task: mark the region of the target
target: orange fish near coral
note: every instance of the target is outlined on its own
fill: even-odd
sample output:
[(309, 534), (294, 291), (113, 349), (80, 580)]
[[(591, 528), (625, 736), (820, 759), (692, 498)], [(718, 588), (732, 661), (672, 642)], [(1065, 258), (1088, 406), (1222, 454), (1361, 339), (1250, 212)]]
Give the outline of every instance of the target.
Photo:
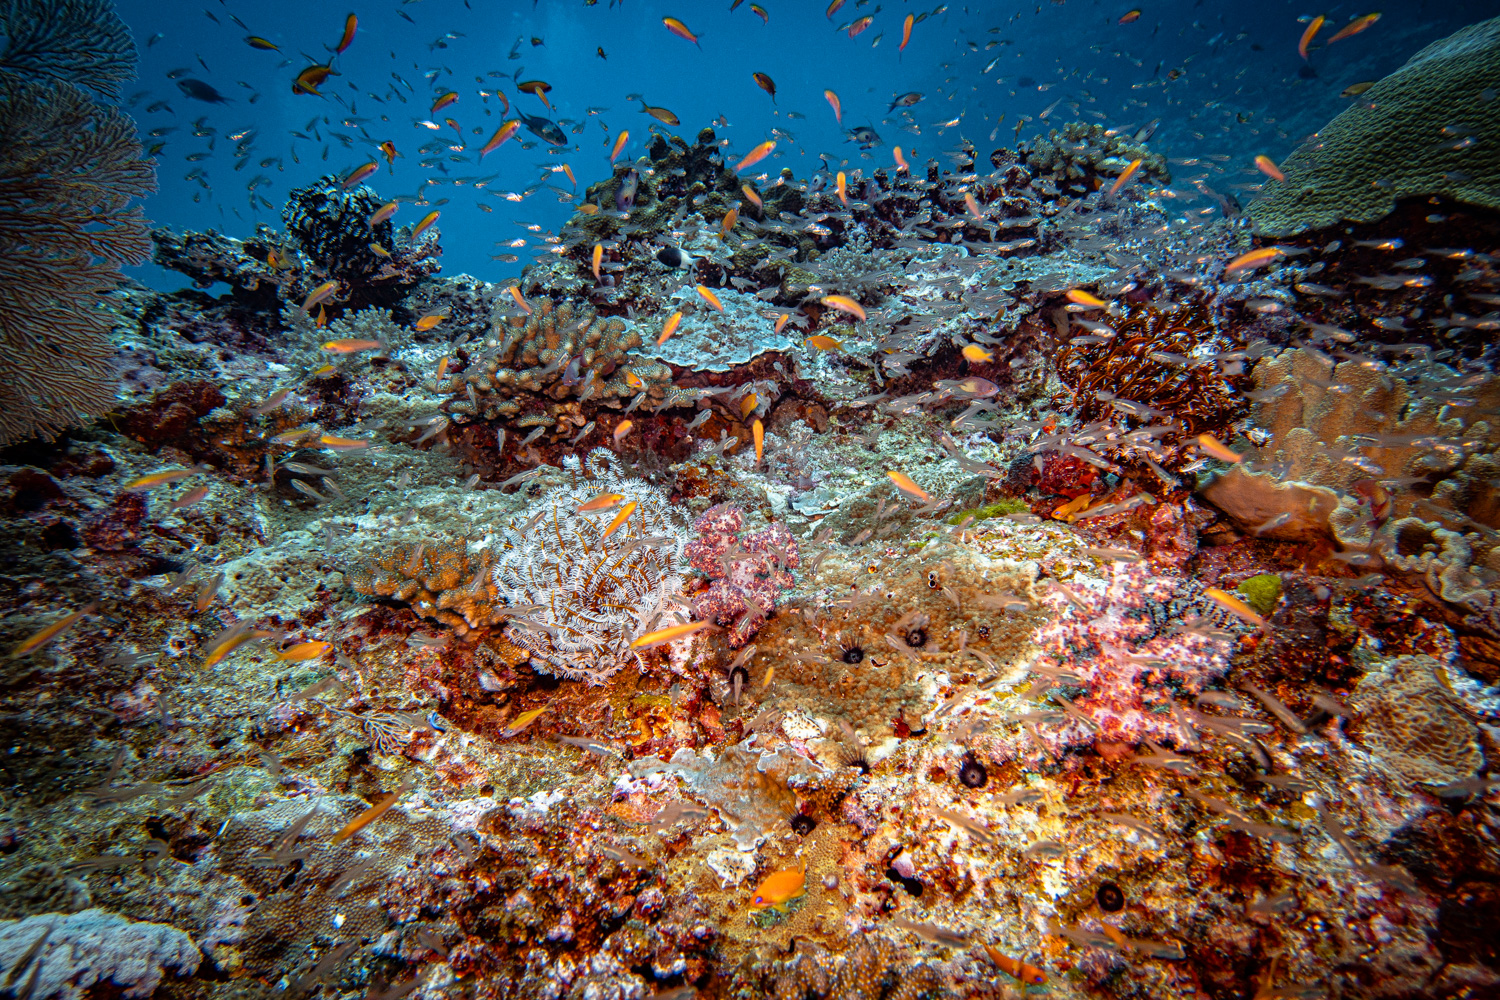
[(721, 222), (721, 238), (727, 239), (733, 230), (738, 220), (739, 214), (737, 208), (731, 208)]
[(338, 290), (340, 286), (338, 281), (332, 280), (321, 284), (312, 290), (305, 299), (300, 308), (303, 313), (308, 313), (314, 305), (318, 305), (333, 296)]
[(620, 446), (621, 441), (628, 435), (633, 427), (633, 421), (626, 419), (618, 424), (614, 430), (613, 435), (613, 441), (616, 448)]
[(623, 506), (615, 517), (601, 534), (597, 544), (601, 544), (622, 526), (638, 507), (638, 501), (630, 501)]
[(419, 318), (414, 324), (414, 328), (419, 332), (425, 332), (434, 328), (447, 317), (445, 313), (430, 313)]
[(1281, 181), (1285, 181), (1285, 175), (1268, 156), (1263, 154), (1255, 156), (1254, 161), (1255, 165), (1260, 171), (1273, 180)]
[(761, 198), (757, 192), (747, 184), (742, 184), (741, 188), (742, 192), (758, 209), (763, 208), (763, 203)]
[(1242, 456), (1230, 449), (1211, 434), (1205, 432), (1197, 436), (1197, 445), (1202, 451), (1219, 460), (1233, 464), (1239, 464), (1242, 460)]
[(90, 603), (83, 608), (64, 617), (42, 629), (16, 646), (9, 655), (13, 659), (25, 656), (41, 648), (88, 615), (95, 613), (98, 609), (98, 603)]
[(615, 493), (605, 493), (597, 496), (581, 505), (577, 509), (579, 513), (593, 512), (608, 509), (615, 506), (625, 499), (624, 495)]
[(763, 422), (757, 418), (752, 425), (752, 433), (757, 463), (761, 462), (763, 455), (764, 433)]
[(144, 492), (199, 473), (206, 470), (204, 466), (195, 466), (185, 469), (178, 469), (166, 470), (146, 475), (130, 481), (123, 486), (123, 491), (129, 493)]
[(1108, 303), (1085, 291), (1076, 288), (1068, 291), (1065, 297), (1072, 303), (1090, 308), (1106, 308)]
[(867, 314), (861, 305), (851, 297), (842, 295), (825, 296), (821, 301), (823, 304), (853, 316), (858, 320), (863, 321), (867, 319)]
[(924, 503), (930, 502), (933, 498), (908, 476), (900, 471), (888, 470), (888, 476), (900, 492)]
[(977, 345), (969, 344), (964, 347), (961, 352), (965, 359), (973, 363), (987, 363), (994, 360), (994, 354)]
[(836, 182), (836, 191), (840, 200), (845, 207), (848, 207), (847, 185), (847, 177), (845, 172), (841, 171), (837, 173)]
[(836, 351), (841, 349), (842, 342), (835, 338), (824, 335), (813, 335), (806, 338), (805, 343), (809, 346), (817, 350), (826, 351)]
[(711, 626), (711, 621), (697, 621), (669, 627), (642, 634), (631, 642), (631, 649), (642, 650), (668, 643), (684, 638)]
[(352, 439), (329, 435), (321, 435), (318, 439), (319, 446), (333, 450), (355, 450), (370, 447), (371, 441), (363, 439)]
[(903, 154), (901, 146), (896, 146), (893, 150), (895, 160), (898, 165), (898, 173), (910, 173), (910, 168)]
[(336, 845), (352, 836), (384, 815), (409, 789), (408, 783), (403, 785), (354, 818), (331, 839), (330, 843)]
[(322, 345), (322, 350), (339, 354), (349, 354), (369, 350), (383, 349), (384, 345), (380, 340), (357, 339), (352, 338), (327, 342)]
[(374, 161), (370, 161), (353, 170), (342, 182), (342, 187), (347, 190), (353, 187), (377, 171), (379, 165)]
[(532, 308), (522, 294), (520, 290), (517, 286), (512, 285), (507, 289), (519, 307), (529, 316), (532, 312)]
[(1257, 613), (1244, 601), (1218, 588), (1207, 588), (1204, 593), (1213, 602), (1248, 623), (1257, 626), (1267, 626), (1267, 620)]
[(1236, 257), (1225, 266), (1224, 276), (1240, 270), (1257, 268), (1269, 263), (1284, 253), (1280, 247), (1264, 247), (1241, 255)]
[(749, 905), (754, 910), (774, 909), (779, 912), (787, 912), (787, 903), (805, 895), (805, 867), (797, 870), (785, 870), (774, 872), (767, 876), (756, 889)]
[(778, 144), (774, 141), (767, 141), (760, 144), (750, 151), (733, 169), (737, 173), (759, 162), (769, 156)]
[(1041, 969), (1018, 960), (1006, 956), (987, 944), (981, 944), (985, 951), (992, 962), (1004, 972), (1016, 978), (1027, 985), (1043, 985), (1047, 984), (1047, 978)]
[(501, 735), (507, 737), (514, 736), (525, 730), (544, 713), (549, 710), (550, 706), (543, 707), (526, 711), (515, 718), (513, 722), (502, 731)]
[(1348, 24), (1329, 39), (1327, 44), (1331, 44), (1348, 37), (1361, 33), (1375, 23), (1382, 16), (1380, 12), (1374, 12), (1355, 19)]
[(1309, 60), (1308, 47), (1314, 37), (1326, 22), (1324, 15), (1319, 15), (1312, 20), (1299, 39), (1297, 50), (1303, 61)]
[(372, 214), (367, 221), (368, 225), (372, 228), (389, 219), (394, 215), (400, 205), (396, 202), (392, 201), (384, 204)]
[(1139, 157), (1132, 160), (1126, 168), (1116, 180), (1111, 187), (1108, 193), (1110, 197), (1116, 195), (1137, 173), (1143, 161)]
[(416, 239), (436, 222), (441, 214), (439, 210), (434, 210), (422, 218), (414, 229), (411, 235), (412, 240)]
[(724, 308), (720, 300), (714, 292), (706, 286), (701, 284), (696, 286), (696, 290), (703, 299), (712, 307), (717, 311), (723, 312)]
[(592, 251), (591, 264), (592, 272), (597, 282), (601, 281), (601, 266), (603, 255), (603, 245), (596, 243)]
[(278, 651), (274, 654), (276, 659), (285, 662), (303, 662), (321, 657), (332, 648), (332, 644), (325, 641), (311, 641), (296, 644)]
[(682, 313), (679, 311), (674, 313), (668, 319), (664, 326), (663, 330), (656, 343), (659, 346), (665, 343), (673, 334), (677, 329), (682, 319)]
[(629, 138), (629, 130), (622, 130), (615, 142), (610, 155), (610, 164), (614, 163), (623, 150)]

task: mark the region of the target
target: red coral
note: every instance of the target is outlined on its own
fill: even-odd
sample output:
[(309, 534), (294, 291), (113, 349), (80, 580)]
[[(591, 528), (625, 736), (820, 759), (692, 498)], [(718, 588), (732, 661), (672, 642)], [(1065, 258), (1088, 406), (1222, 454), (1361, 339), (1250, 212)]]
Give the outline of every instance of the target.
[(693, 598), (693, 609), (698, 618), (731, 625), (730, 646), (742, 647), (776, 606), (780, 592), (794, 584), (792, 572), (800, 563), (798, 542), (782, 524), (775, 524), (741, 537), (744, 513), (734, 505), (722, 504), (710, 508), (693, 524), (700, 537), (687, 545), (684, 551), (691, 565), (711, 581), (709, 587)]

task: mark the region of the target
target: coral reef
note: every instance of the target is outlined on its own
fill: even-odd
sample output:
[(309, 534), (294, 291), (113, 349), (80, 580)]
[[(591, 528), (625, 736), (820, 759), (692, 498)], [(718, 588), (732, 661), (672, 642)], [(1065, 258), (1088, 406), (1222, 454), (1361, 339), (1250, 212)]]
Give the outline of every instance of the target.
[[(1137, 176), (1163, 185), (1172, 182), (1165, 157), (1140, 143), (1106, 129), (1103, 125), (1074, 121), (1019, 149), (1015, 157), (1034, 177), (1047, 179), (1055, 189), (1077, 195), (1096, 190), (1105, 184), (1106, 179), (1120, 177), (1134, 160), (1141, 160)], [(991, 157), (998, 168), (1006, 157), (997, 154)]]
[(110, 0), (13, 0), (0, 9), (0, 37), (5, 41), (0, 53), (0, 74), (40, 82), (77, 84), (112, 98), (119, 96), (119, 84), (132, 79), (136, 71), (136, 51), (128, 29)]
[(99, 908), (69, 914), (51, 913), (0, 921), (0, 971), (19, 996), (79, 1000), (94, 985), (111, 980), (126, 998), (148, 997), (156, 991), (167, 968), (188, 976), (197, 971), (202, 957), (190, 936), (167, 924), (132, 921)]
[[(1325, 227), (1342, 220), (1369, 222), (1389, 214), (1401, 198), (1438, 195), (1489, 208), (1500, 208), (1500, 162), (1492, 143), (1474, 140), (1500, 131), (1500, 103), (1492, 99), (1500, 82), (1500, 17), (1473, 24), (1422, 49), (1394, 72), (1380, 80), (1279, 165), (1286, 180), (1273, 180), (1246, 210), (1261, 235), (1284, 236)], [(1462, 123), (1447, 124), (1455, 108), (1465, 108)]]
[(1409, 780), (1446, 785), (1473, 777), (1485, 760), (1478, 744), (1478, 731), (1443, 678), (1444, 666), (1431, 656), (1400, 656), (1378, 663), (1359, 680), (1352, 701), (1361, 717), (1354, 735)]
[(688, 543), (683, 553), (691, 565), (708, 580), (706, 588), (693, 596), (693, 611), (699, 618), (729, 626), (730, 647), (742, 647), (777, 606), (778, 596), (796, 582), (793, 573), (800, 563), (798, 542), (781, 523), (740, 535), (745, 522), (742, 509), (722, 503), (704, 512), (692, 525), (699, 537)]
[(641, 336), (620, 319), (598, 317), (590, 308), (566, 303), (556, 307), (551, 300), (540, 300), (528, 312), (496, 323), (493, 333), (473, 352), (460, 353), (465, 366), (455, 374), (444, 390), (456, 396), (449, 406), (451, 412), (488, 420), (521, 413), (528, 393), (558, 401), (568, 398), (614, 400), (644, 392), (660, 401), (670, 380), (670, 369), (662, 363), (629, 358), (628, 352), (640, 346)]

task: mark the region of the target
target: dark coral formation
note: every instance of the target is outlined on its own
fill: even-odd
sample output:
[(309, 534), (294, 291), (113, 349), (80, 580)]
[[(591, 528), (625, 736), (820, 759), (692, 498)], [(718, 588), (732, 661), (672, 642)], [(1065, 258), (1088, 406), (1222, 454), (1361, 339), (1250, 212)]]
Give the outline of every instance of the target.
[(1083, 195), (1113, 184), (1137, 158), (1141, 161), (1136, 177), (1165, 185), (1171, 181), (1165, 157), (1152, 151), (1143, 143), (1113, 132), (1102, 125), (1074, 121), (1017, 150), (1017, 159), (1037, 177), (1049, 181), (1055, 189), (1073, 195)]
[(385, 268), (387, 259), (370, 248), (372, 242), (389, 250), (394, 246), (394, 225), (389, 219), (371, 225), (369, 219), (383, 204), (375, 192), (363, 185), (349, 189), (333, 174), (304, 187), (292, 190), (282, 213), (283, 223), (295, 244), (320, 272), (342, 281), (366, 282)]

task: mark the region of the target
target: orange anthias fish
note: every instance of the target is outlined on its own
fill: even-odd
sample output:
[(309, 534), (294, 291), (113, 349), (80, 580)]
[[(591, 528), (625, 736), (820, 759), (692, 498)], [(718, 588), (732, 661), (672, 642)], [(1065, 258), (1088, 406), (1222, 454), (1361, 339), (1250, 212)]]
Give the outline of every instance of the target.
[(318, 439), (319, 446), (333, 450), (353, 450), (365, 448), (371, 444), (370, 440), (344, 438), (331, 435), (321, 435)]
[(583, 513), (604, 510), (615, 506), (625, 499), (624, 494), (612, 493), (603, 493), (580, 505), (577, 509), (578, 513)]
[(380, 340), (358, 339), (351, 338), (326, 342), (322, 346), (322, 350), (338, 354), (348, 354), (371, 350), (383, 349), (385, 345)]
[(1118, 19), (1117, 24), (1121, 25), (1134, 22), (1140, 18), (1142, 11), (1138, 9), (1132, 9)]
[(459, 95), (455, 92), (450, 91), (442, 95), (436, 99), (431, 108), (431, 114), (435, 116), (440, 110), (449, 106), (454, 103), (459, 99)]
[(841, 171), (837, 173), (836, 182), (836, 192), (840, 200), (845, 207), (848, 207), (847, 184), (847, 177), (845, 172)]
[(617, 138), (612, 149), (610, 157), (610, 164), (614, 163), (623, 150), (629, 138), (629, 130), (623, 130)]
[(592, 272), (597, 283), (601, 280), (600, 270), (603, 256), (603, 245), (596, 243), (593, 249), (591, 262), (592, 268)]
[(861, 305), (849, 296), (839, 295), (830, 295), (823, 298), (821, 302), (825, 305), (853, 316), (858, 320), (863, 321), (867, 319), (867, 314)]
[(925, 503), (930, 502), (932, 497), (905, 474), (895, 470), (889, 470), (888, 475), (896, 487), (904, 494)]
[(633, 421), (627, 419), (620, 422), (613, 431), (612, 437), (615, 447), (618, 448), (621, 442), (630, 432), (633, 427)]
[(546, 95), (553, 87), (549, 84), (539, 79), (517, 83), (517, 89), (522, 92), (531, 94), (539, 98), (548, 110), (553, 109)]
[(1308, 61), (1308, 45), (1326, 22), (1326, 18), (1322, 15), (1317, 15), (1304, 31), (1299, 40), (1297, 51), (1304, 61)]
[(835, 338), (824, 335), (813, 335), (805, 338), (805, 343), (809, 346), (818, 350), (829, 351), (836, 351), (841, 349), (842, 343)]
[(910, 173), (910, 169), (900, 146), (896, 146), (893, 151), (895, 159), (898, 165), (898, 173)]
[(1254, 161), (1257, 168), (1267, 176), (1274, 180), (1281, 181), (1285, 181), (1285, 175), (1269, 157), (1263, 154), (1255, 156)]
[(1206, 453), (1219, 460), (1233, 464), (1239, 464), (1242, 460), (1242, 456), (1227, 447), (1210, 433), (1201, 433), (1196, 439), (1198, 447)]
[(1227, 276), (1240, 270), (1257, 268), (1269, 263), (1284, 253), (1279, 247), (1264, 247), (1238, 256), (1229, 262), (1225, 267), (1224, 275)]
[(507, 289), (519, 307), (529, 316), (532, 312), (532, 308), (522, 294), (518, 286), (512, 285)]
[(688, 636), (711, 626), (712, 622), (704, 621), (696, 621), (685, 624), (673, 626), (645, 633), (641, 635), (631, 642), (631, 649), (642, 650), (669, 643)]
[(665, 343), (673, 334), (677, 329), (682, 319), (683, 314), (679, 311), (673, 313), (665, 323), (663, 330), (656, 343), (659, 346)]
[(1262, 627), (1267, 625), (1267, 620), (1257, 613), (1244, 601), (1218, 588), (1207, 588), (1204, 592), (1206, 596), (1216, 604), (1248, 623), (1253, 625)]
[(501, 736), (508, 737), (516, 735), (528, 728), (544, 713), (549, 710), (551, 706), (544, 706), (540, 708), (529, 710), (519, 715), (502, 731)]
[(1087, 292), (1080, 289), (1071, 289), (1065, 294), (1070, 302), (1092, 308), (1107, 308), (1107, 303)]
[(16, 646), (9, 655), (13, 659), (25, 656), (43, 647), (86, 616), (95, 613), (98, 609), (98, 603), (90, 603), (81, 609), (66, 616), (42, 629)]
[(619, 512), (601, 534), (596, 544), (601, 544), (622, 526), (638, 507), (638, 501), (630, 501), (622, 506)]
[(354, 818), (331, 839), (330, 843), (336, 845), (351, 837), (365, 827), (377, 820), (394, 805), (411, 787), (406, 783)]
[(387, 140), (379, 144), (379, 148), (386, 157), (389, 165), (393, 166), (394, 160), (399, 155), (393, 141)]
[(824, 90), (824, 96), (834, 111), (837, 123), (841, 125), (841, 104), (837, 95), (831, 90)]
[(852, 39), (868, 28), (873, 22), (873, 16), (867, 15), (857, 20), (851, 24), (848, 30), (848, 37)]
[(908, 14), (903, 23), (903, 35), (902, 40), (898, 48), (898, 52), (902, 52), (906, 48), (911, 36), (912, 29), (915, 22), (915, 14)]
[(1329, 39), (1327, 45), (1363, 32), (1376, 22), (1382, 16), (1380, 12), (1374, 12), (1355, 19), (1341, 29)]
[(369, 226), (373, 228), (383, 222), (391, 218), (399, 208), (398, 202), (392, 201), (383, 205), (372, 214), (367, 221)]
[(762, 910), (770, 908), (780, 912), (787, 912), (787, 903), (805, 895), (805, 867), (797, 870), (784, 870), (771, 873), (764, 879), (756, 889), (749, 905), (752, 910)]
[(739, 214), (737, 208), (731, 208), (726, 214), (721, 222), (721, 238), (727, 239), (732, 232), (738, 220)]
[(299, 72), (292, 85), (292, 93), (297, 94), (309, 94), (317, 96), (321, 96), (318, 89), (333, 72), (331, 64), (314, 64)]
[(752, 76), (757, 85), (767, 92), (773, 98), (773, 104), (776, 103), (776, 85), (770, 76), (762, 72), (753, 72)]
[(480, 158), (499, 147), (516, 134), (521, 124), (520, 120), (514, 119), (505, 122), (501, 125), (481, 149), (479, 154)]
[(964, 347), (961, 352), (964, 357), (972, 363), (987, 363), (994, 360), (994, 354), (977, 345), (969, 344)]
[(1047, 984), (1047, 978), (1041, 969), (1018, 960), (1008, 957), (987, 944), (981, 944), (985, 951), (992, 962), (1004, 972), (1016, 978), (1027, 985), (1043, 985)]
[(269, 50), (280, 51), (278, 46), (263, 37), (251, 35), (245, 37), (245, 41), (253, 48), (261, 50)]
[(439, 210), (433, 210), (421, 219), (411, 234), (411, 240), (415, 240), (423, 233), (435, 223), (441, 214)]
[(1138, 171), (1143, 161), (1139, 158), (1131, 161), (1125, 170), (1116, 180), (1111, 187), (1109, 191), (1109, 196), (1112, 197), (1118, 193), (1135, 175)]
[(341, 54), (351, 45), (356, 33), (358, 23), (356, 15), (353, 12), (347, 15), (343, 33), (341, 38), (336, 48), (336, 54)]
[(748, 167), (760, 162), (772, 153), (778, 144), (772, 140), (759, 144), (746, 155), (733, 169), (737, 173)]
[(846, 0), (832, 0), (826, 11), (826, 17), (831, 20), (833, 16), (843, 5)]
[(720, 300), (714, 292), (706, 286), (701, 284), (696, 286), (696, 290), (716, 311), (723, 312), (724, 308)]
[(310, 292), (300, 307), (301, 311), (305, 313), (309, 312), (314, 305), (318, 305), (336, 294), (340, 286), (338, 280), (331, 280), (319, 285)]
[(146, 475), (130, 481), (123, 486), (123, 491), (128, 493), (145, 492), (199, 473), (206, 468), (202, 466), (194, 466), (190, 468), (166, 470)]
[(325, 641), (311, 641), (296, 644), (278, 651), (274, 654), (276, 659), (285, 662), (303, 662), (321, 657), (332, 648), (332, 644)]
[(746, 198), (754, 204), (759, 209), (763, 208), (763, 201), (757, 192), (747, 184), (742, 184), (741, 189)]
[(377, 171), (379, 165), (374, 161), (370, 161), (353, 170), (342, 182), (342, 187), (347, 190), (353, 187)]
[(753, 422), (752, 429), (752, 435), (754, 443), (757, 464), (761, 461), (763, 456), (764, 430), (761, 420), (757, 419)]
[(434, 328), (447, 318), (447, 313), (430, 313), (421, 317), (413, 324), (415, 329), (419, 332), (425, 332)]
[(698, 38), (681, 20), (671, 17), (667, 17), (662, 19), (664, 26), (672, 33), (679, 37), (692, 42), (700, 47)]

